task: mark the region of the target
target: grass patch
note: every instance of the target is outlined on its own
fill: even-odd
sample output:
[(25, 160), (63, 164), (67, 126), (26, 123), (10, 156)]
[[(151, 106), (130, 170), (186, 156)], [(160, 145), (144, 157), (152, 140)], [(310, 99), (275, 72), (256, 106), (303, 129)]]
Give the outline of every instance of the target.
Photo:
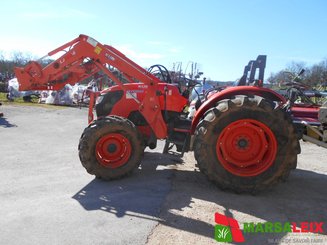
[(34, 106), (47, 108), (56, 109), (64, 109), (65, 107), (66, 106), (47, 104), (42, 104), (38, 103), (38, 99), (36, 96), (32, 96), (32, 97), (31, 101), (25, 102), (22, 97), (18, 98), (16, 98), (12, 101), (8, 100), (7, 97), (7, 93), (0, 92), (0, 102), (4, 105), (15, 105), (30, 106)]
[(0, 92), (0, 102), (8, 102), (6, 95), (6, 93)]
[(1, 92), (0, 95), (0, 101), (6, 103), (38, 103), (38, 98), (35, 96), (31, 96), (31, 101), (29, 102), (24, 101), (24, 99), (22, 97), (16, 98), (12, 101), (8, 100), (7, 97), (7, 93)]

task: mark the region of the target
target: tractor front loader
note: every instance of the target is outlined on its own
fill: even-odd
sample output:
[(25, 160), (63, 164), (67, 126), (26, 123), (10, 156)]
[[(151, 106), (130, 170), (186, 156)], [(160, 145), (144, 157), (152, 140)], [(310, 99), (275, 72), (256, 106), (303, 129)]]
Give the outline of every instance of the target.
[[(172, 143), (181, 153), (193, 151), (201, 171), (212, 181), (222, 188), (239, 192), (254, 192), (266, 189), (287, 178), (291, 169), (295, 168), (300, 150), (297, 134), (287, 107), (286, 99), (272, 90), (258, 86), (238, 86), (224, 89), (213, 94), (201, 103), (192, 120), (188, 120), (185, 110), (189, 103), (187, 93), (182, 93), (176, 85), (171, 83), (168, 72), (160, 66), (161, 76), (154, 74), (138, 65), (114, 48), (100, 43), (92, 38), (82, 35), (49, 53), (49, 56), (63, 54), (44, 68), (38, 62), (32, 61), (23, 68), (14, 68), (22, 90), (60, 89), (67, 83), (74, 84), (101, 71), (111, 79), (116, 85), (97, 93), (93, 94), (89, 110), (89, 124), (82, 134), (79, 144), (79, 156), (82, 164), (89, 173), (105, 180), (117, 179), (130, 174), (141, 162), (143, 153), (146, 147), (155, 148), (158, 140), (166, 140), (168, 148)], [(191, 90), (195, 85), (190, 81), (187, 88)], [(92, 114), (95, 102), (96, 117)]]

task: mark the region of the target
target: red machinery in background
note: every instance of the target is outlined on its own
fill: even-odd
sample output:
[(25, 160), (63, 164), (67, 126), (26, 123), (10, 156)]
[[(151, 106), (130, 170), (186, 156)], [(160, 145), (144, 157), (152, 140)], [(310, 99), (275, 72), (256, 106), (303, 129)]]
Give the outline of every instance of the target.
[[(266, 189), (287, 178), (291, 170), (296, 167), (297, 156), (300, 152), (297, 130), (297, 125), (293, 124), (289, 101), (275, 91), (262, 87), (260, 82), (251, 86), (244, 85), (227, 88), (217, 91), (201, 101), (192, 120), (188, 119), (185, 109), (189, 104), (188, 95), (195, 85), (190, 79), (186, 91), (181, 91), (171, 80), (168, 71), (160, 66), (159, 73), (154, 74), (138, 65), (114, 48), (100, 43), (92, 38), (82, 35), (49, 53), (48, 56), (59, 55), (61, 56), (45, 67), (34, 61), (22, 68), (14, 68), (22, 90), (60, 89), (67, 83), (74, 84), (101, 71), (111, 79), (116, 85), (95, 94), (90, 101), (89, 114), (89, 125), (82, 134), (79, 144), (79, 156), (82, 164), (89, 173), (106, 180), (117, 179), (129, 174), (140, 165), (145, 147), (155, 148), (158, 140), (166, 140), (165, 152), (174, 144), (179, 152), (193, 151), (201, 171), (212, 181), (222, 188), (242, 192), (254, 192)], [(322, 117), (320, 124), (316, 129), (321, 135), (326, 135), (326, 118), (325, 109), (320, 108)], [(95, 98), (96, 120), (93, 115), (93, 109)], [(305, 129), (300, 132), (305, 135)], [(323, 137), (320, 142), (326, 141)]]

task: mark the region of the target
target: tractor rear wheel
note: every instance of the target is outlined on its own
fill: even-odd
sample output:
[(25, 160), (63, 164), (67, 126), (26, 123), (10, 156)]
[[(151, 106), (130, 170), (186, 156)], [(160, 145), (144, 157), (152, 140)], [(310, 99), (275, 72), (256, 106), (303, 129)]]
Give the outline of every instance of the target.
[(79, 146), (79, 156), (82, 164), (89, 173), (103, 179), (107, 180), (118, 179), (130, 174), (132, 171), (140, 165), (144, 148), (141, 136), (134, 124), (127, 119), (115, 116), (108, 116), (108, 117), (94, 121), (85, 129), (80, 139)]
[(277, 107), (275, 103), (258, 96), (244, 96), (239, 95), (232, 98), (220, 101), (217, 106), (207, 111), (204, 118), (198, 125), (195, 132), (194, 153), (200, 169), (208, 178), (222, 188), (232, 190), (238, 193), (243, 192), (255, 193), (255, 192), (270, 188), (282, 180), (285, 180), (289, 175), (292, 168), (296, 165), (297, 159), (297, 154), (300, 153), (300, 148), (292, 122), (288, 114)]

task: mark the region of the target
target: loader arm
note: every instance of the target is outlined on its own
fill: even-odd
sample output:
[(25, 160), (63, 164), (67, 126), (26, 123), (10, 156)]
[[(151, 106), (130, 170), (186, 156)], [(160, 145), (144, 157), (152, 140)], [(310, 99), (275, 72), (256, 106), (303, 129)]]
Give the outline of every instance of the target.
[(131, 81), (136, 80), (146, 85), (146, 95), (142, 101), (137, 101), (139, 104), (139, 110), (153, 130), (158, 139), (164, 139), (167, 135), (167, 128), (165, 123), (161, 114), (161, 110), (158, 96), (161, 96), (158, 89), (159, 79), (128, 58), (119, 51), (111, 46), (102, 44), (90, 37), (85, 35), (81, 35), (75, 39), (48, 53), (48, 56), (56, 56), (63, 54), (43, 68), (39, 62), (32, 61), (23, 68), (15, 67), (15, 73), (19, 83), (21, 90), (45, 90), (49, 89), (58, 90), (68, 83), (72, 85), (93, 75), (101, 70), (117, 84), (125, 93), (129, 93), (122, 82), (118, 79), (108, 67), (113, 67), (117, 69)]

